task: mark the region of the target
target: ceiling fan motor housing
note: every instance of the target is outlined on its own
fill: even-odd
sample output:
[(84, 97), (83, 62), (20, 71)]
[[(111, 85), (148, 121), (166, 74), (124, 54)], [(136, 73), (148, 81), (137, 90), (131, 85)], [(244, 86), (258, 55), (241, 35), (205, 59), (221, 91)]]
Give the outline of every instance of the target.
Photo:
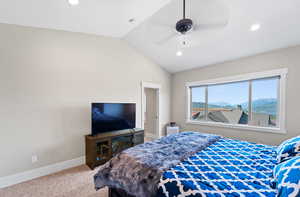
[(193, 25), (193, 23), (191, 19), (185, 18), (186, 19), (182, 19), (176, 23), (176, 30), (182, 34), (184, 34), (190, 30), (192, 29)]

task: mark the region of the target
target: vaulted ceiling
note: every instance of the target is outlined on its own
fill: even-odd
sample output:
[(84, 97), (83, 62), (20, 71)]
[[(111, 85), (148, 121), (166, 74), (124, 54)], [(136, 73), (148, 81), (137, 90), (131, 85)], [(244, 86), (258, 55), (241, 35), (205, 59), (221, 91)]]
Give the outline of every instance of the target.
[[(4, 23), (86, 33), (122, 38), (135, 48), (170, 72), (176, 72), (197, 67), (205, 66), (216, 63), (231, 60), (272, 50), (300, 44), (300, 0), (294, 0), (245, 0), (186, 0), (187, 5), (186, 16), (192, 19), (197, 26), (192, 32), (183, 37), (176, 34), (175, 27), (176, 21), (182, 18), (182, 0), (80, 0), (79, 6), (70, 6), (67, 0), (1, 0), (0, 5), (0, 23)], [(252, 24), (259, 24), (261, 28), (256, 31), (250, 31)], [(186, 41), (188, 45), (182, 46), (182, 38)], [(223, 24), (218, 27), (210, 26), (213, 24)], [(175, 55), (178, 51), (182, 52), (181, 56)], [(130, 18), (134, 20), (129, 22)]]
[[(71, 6), (68, 2), (68, 0), (0, 0), (0, 23), (14, 24), (28, 26), (54, 29), (93, 34), (116, 37), (122, 37), (154, 13), (163, 6), (167, 4), (171, 0), (87, 0), (79, 0), (79, 5), (75, 6)], [(134, 18), (134, 22), (130, 23), (129, 20)]]
[[(173, 0), (172, 2), (161, 9), (128, 34), (125, 39), (133, 46), (172, 73), (197, 67), (205, 66), (242, 57), (249, 56), (277, 49), (300, 44), (300, 0), (283, 0), (285, 1), (272, 0), (187, 0), (187, 16), (194, 20), (199, 26), (198, 30), (185, 38), (189, 41), (191, 46), (185, 47), (181, 47), (178, 39), (165, 39), (166, 32), (174, 30), (176, 21), (182, 17), (181, 12), (182, 4), (182, 0)], [(201, 29), (201, 24), (212, 24), (216, 22), (222, 23), (228, 19), (228, 24), (223, 28), (205, 28)], [(256, 31), (250, 31), (252, 24), (259, 24), (261, 28)], [(175, 56), (178, 50), (182, 50), (182, 57)], [(169, 41), (161, 44), (160, 39)], [(161, 28), (166, 25), (169, 28)]]

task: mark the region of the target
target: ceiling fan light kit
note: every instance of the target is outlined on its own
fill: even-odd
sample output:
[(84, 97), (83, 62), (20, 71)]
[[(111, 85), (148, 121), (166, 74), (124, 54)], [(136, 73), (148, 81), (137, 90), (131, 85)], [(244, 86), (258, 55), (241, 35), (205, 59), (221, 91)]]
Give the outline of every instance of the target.
[(188, 38), (185, 34), (183, 34), (178, 37), (179, 47), (183, 48), (190, 47), (191, 44), (189, 39)]

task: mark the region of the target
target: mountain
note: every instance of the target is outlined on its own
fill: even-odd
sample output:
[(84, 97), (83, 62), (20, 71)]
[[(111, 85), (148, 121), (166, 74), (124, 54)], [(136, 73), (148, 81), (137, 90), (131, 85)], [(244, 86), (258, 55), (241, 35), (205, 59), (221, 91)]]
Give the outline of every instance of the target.
[[(231, 105), (227, 103), (223, 105), (221, 104), (215, 103), (211, 103), (213, 104), (208, 104), (208, 108), (219, 108), (232, 109), (236, 107), (233, 105)], [(193, 102), (193, 108), (205, 108), (205, 103), (201, 102)]]
[(211, 105), (225, 106), (231, 106), (231, 104), (230, 103), (222, 102), (215, 102), (210, 104), (213, 104)]
[[(278, 114), (277, 113), (277, 100), (272, 98), (268, 98), (270, 99), (258, 99), (253, 101), (252, 104), (252, 108), (253, 112), (260, 113), (264, 113), (274, 115)], [(234, 105), (231, 105), (227, 103), (223, 102), (220, 102), (218, 103), (209, 104), (208, 107), (211, 108), (221, 108), (232, 109), (236, 108), (237, 105), (241, 105), (244, 110), (245, 108), (247, 112), (248, 110), (248, 102), (243, 103)], [(201, 102), (194, 102), (193, 104), (193, 108), (203, 108), (205, 107), (205, 103)]]
[[(270, 98), (268, 99), (258, 99), (253, 101), (252, 104), (252, 108), (253, 112), (260, 113), (265, 113), (273, 115), (276, 115), (277, 113), (277, 99)], [(243, 109), (247, 109), (248, 107), (248, 103), (243, 103), (241, 104)]]
[[(196, 108), (205, 108), (205, 103), (201, 102), (193, 102), (193, 106), (191, 107)], [(209, 104), (208, 107), (211, 108), (222, 108), (223, 106), (218, 105), (214, 104)]]

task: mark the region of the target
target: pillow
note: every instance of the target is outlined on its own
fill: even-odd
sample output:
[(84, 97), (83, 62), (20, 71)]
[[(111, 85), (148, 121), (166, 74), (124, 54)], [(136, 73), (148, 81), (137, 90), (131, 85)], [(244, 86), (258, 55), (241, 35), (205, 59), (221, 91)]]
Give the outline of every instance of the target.
[(278, 191), (277, 194), (278, 197), (296, 197), (300, 196), (300, 155), (289, 160), (279, 164), (275, 166), (274, 171), (273, 169), (274, 180)]
[(295, 156), (300, 156), (300, 136), (298, 136), (285, 141), (278, 147), (276, 151), (277, 153), (277, 162), (279, 163), (287, 160), (290, 159)]

